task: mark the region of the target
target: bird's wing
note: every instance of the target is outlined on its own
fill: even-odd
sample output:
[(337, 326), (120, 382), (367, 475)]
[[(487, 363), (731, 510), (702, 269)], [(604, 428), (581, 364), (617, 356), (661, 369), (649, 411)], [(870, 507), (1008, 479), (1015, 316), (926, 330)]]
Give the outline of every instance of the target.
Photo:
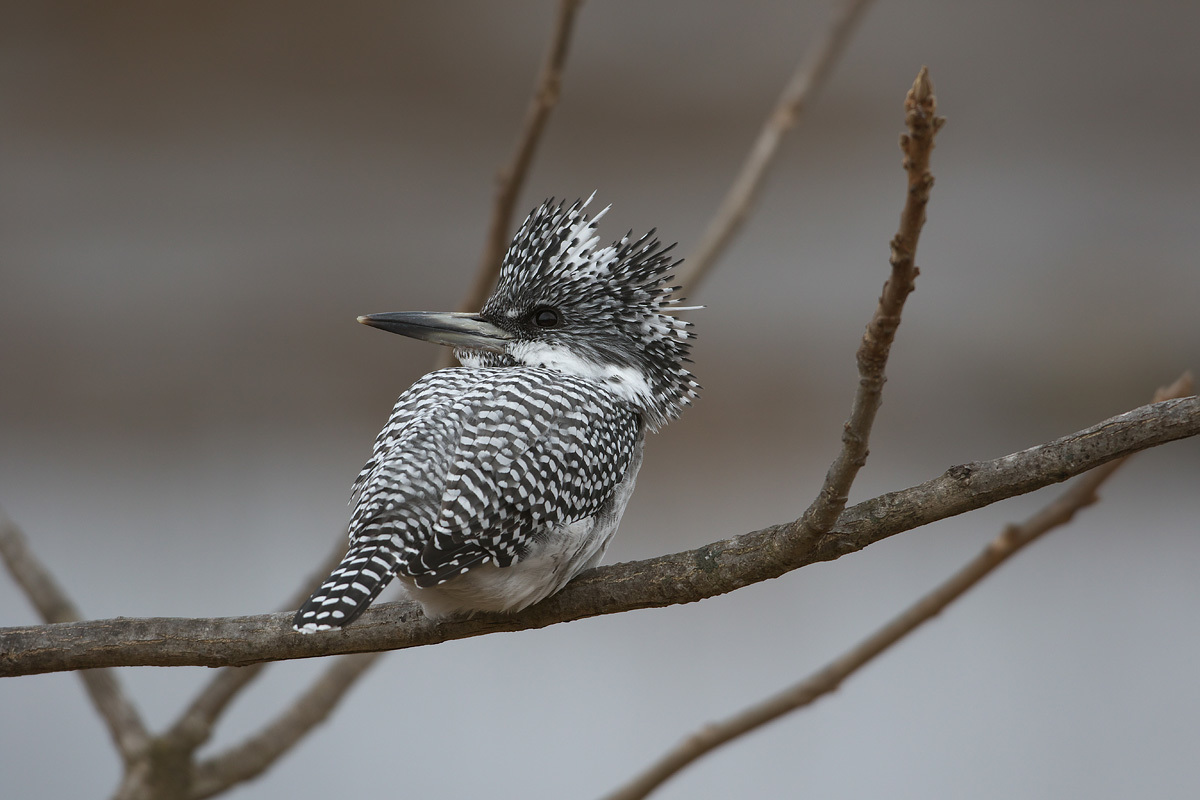
[(532, 542), (555, 527), (597, 514), (625, 475), (640, 425), (637, 415), (628, 405), (588, 382), (541, 369), (511, 370), (496, 371), (497, 380), (484, 391), (464, 399), (472, 405), (472, 412), (466, 416), (441, 498), (431, 536), (415, 561), (408, 562), (419, 586), (433, 586), (478, 565), (490, 563), (504, 568), (523, 557)]
[(346, 626), (361, 614), (409, 559), (413, 558), (432, 529), (451, 458), (461, 427), (454, 401), (480, 381), (477, 371), (455, 368), (427, 374), (400, 396), (389, 420), (377, 438), (371, 456), (355, 481), (353, 493), (357, 500), (350, 524), (350, 548), (339, 565), (298, 611), (293, 622), (297, 630), (308, 632)]
[(433, 586), (483, 563), (506, 567), (522, 557), (534, 540), (556, 526), (591, 516), (601, 510), (625, 474), (639, 431), (640, 419), (629, 405), (587, 382), (543, 369), (507, 369), (476, 372), (477, 380), (435, 411), (418, 412), (396, 435), (392, 447), (378, 455), (363, 487), (352, 525), (352, 538), (363, 543), (388, 539), (403, 550), (397, 570), (414, 578), (419, 586)]
[(386, 453), (393, 450), (414, 421), (446, 407), (450, 400), (460, 396), (479, 381), (478, 370), (457, 367), (435, 371), (424, 376), (416, 382), (398, 398), (387, 423), (380, 432), (375, 441), (372, 454), (357, 476), (352, 488), (352, 500), (359, 495)]

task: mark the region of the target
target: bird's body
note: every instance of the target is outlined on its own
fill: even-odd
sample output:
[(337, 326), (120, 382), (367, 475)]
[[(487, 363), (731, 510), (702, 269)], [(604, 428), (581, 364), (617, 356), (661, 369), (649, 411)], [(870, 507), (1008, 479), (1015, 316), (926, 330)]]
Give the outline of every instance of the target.
[(645, 433), (677, 415), (699, 388), (682, 365), (691, 335), (685, 323), (661, 312), (674, 306), (665, 272), (673, 265), (650, 235), (599, 249), (581, 202), (567, 209), (547, 202), (526, 219), (505, 259), (497, 289), (480, 315), (412, 313), (374, 315), (362, 320), (382, 328), (451, 345), (464, 366), (430, 372), (401, 395), (354, 486), (355, 506), (350, 525), (351, 547), (340, 565), (297, 613), (294, 623), (298, 631), (311, 632), (347, 626), (395, 576), (430, 617), (477, 611), (515, 612), (554, 594), (576, 575), (600, 562), (631, 496), (640, 464)]
[(460, 367), (430, 373), (402, 395), (356, 485), (359, 498), (351, 523), (357, 547), (370, 548), (378, 541), (407, 559), (398, 577), (431, 617), (461, 611), (516, 611), (544, 598), (602, 557), (634, 486), (644, 433), (635, 411), (626, 403), (580, 379), (539, 368)]

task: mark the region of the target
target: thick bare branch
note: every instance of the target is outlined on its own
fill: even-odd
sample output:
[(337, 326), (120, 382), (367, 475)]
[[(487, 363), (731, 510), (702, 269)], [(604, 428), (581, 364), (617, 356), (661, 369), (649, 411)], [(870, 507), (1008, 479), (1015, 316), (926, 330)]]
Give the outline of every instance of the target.
[(718, 209), (706, 228), (699, 244), (680, 267), (676, 277), (686, 293), (693, 293), (739, 230), (749, 213), (771, 164), (785, 135), (792, 129), (805, 106), (827, 79), (870, 0), (840, 0), (817, 44), (806, 52), (766, 120), (761, 131)]
[(597, 568), (581, 575), (558, 594), (516, 615), (480, 615), (468, 620), (430, 621), (414, 603), (393, 603), (377, 605), (351, 627), (336, 633), (300, 636), (290, 629), (290, 613), (207, 619), (150, 618), (101, 620), (48, 626), (0, 629), (0, 677), (109, 666), (231, 666), (265, 661), (406, 648), (503, 631), (526, 630), (599, 615), (697, 601), (778, 576), (811, 563), (832, 560), (902, 532), (1057, 483), (1130, 453), (1200, 434), (1200, 398), (1190, 397), (1140, 407), (1059, 439), (993, 460), (958, 465), (926, 483), (880, 496), (845, 510), (828, 536), (811, 536), (800, 523), (778, 525), (671, 555)]
[(891, 244), (891, 275), (885, 283), (877, 308), (864, 334), (857, 356), (859, 380), (849, 419), (844, 426), (841, 451), (829, 470), (818, 497), (804, 514), (802, 524), (820, 536), (832, 527), (845, 507), (852, 482), (866, 461), (870, 432), (881, 402), (887, 361), (907, 296), (914, 290), (916, 277), (915, 254), (933, 181), (928, 167), (934, 139), (945, 120), (936, 115), (937, 107), (927, 69), (923, 67), (905, 99), (905, 117), (908, 133), (901, 137), (901, 148), (904, 154), (903, 166), (907, 174), (907, 192), (899, 229)]
[[(64, 623), (78, 621), (83, 616), (45, 566), (40, 562), (29, 548), (23, 535), (16, 525), (0, 509), (0, 556), (17, 584), (21, 587), (41, 617), (48, 623)], [(112, 740), (124, 759), (128, 761), (144, 748), (149, 741), (146, 726), (112, 670), (92, 670), (79, 673), (91, 701), (107, 727)]]
[(255, 735), (213, 758), (205, 760), (196, 765), (191, 797), (198, 799), (216, 795), (239, 783), (256, 778), (328, 716), (348, 690), (382, 653), (369, 653), (346, 656), (336, 660), (313, 685), (280, 715)]
[[(847, 678), (925, 622), (931, 619), (1019, 551), (1046, 533), (1069, 522), (1077, 512), (1098, 501), (1097, 489), (1126, 461), (1126, 457), (1105, 464), (1085, 474), (1054, 501), (1019, 525), (1010, 525), (979, 554), (944, 582), (851, 649), (804, 680), (720, 722), (708, 725), (694, 733), (631, 781), (608, 796), (607, 800), (641, 800), (670, 778), (709, 752), (786, 714), (799, 709), (836, 690)], [(1188, 396), (1194, 391), (1191, 374), (1186, 373), (1174, 383), (1155, 392), (1155, 401)]]

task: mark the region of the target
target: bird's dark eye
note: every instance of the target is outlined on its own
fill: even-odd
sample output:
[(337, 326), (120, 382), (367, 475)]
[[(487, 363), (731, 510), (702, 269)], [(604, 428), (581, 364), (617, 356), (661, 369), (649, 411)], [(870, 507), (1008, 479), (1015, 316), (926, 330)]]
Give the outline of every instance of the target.
[(540, 328), (547, 329), (558, 327), (561, 323), (562, 319), (560, 313), (554, 308), (544, 306), (533, 310), (530, 314), (529, 317), (533, 324)]

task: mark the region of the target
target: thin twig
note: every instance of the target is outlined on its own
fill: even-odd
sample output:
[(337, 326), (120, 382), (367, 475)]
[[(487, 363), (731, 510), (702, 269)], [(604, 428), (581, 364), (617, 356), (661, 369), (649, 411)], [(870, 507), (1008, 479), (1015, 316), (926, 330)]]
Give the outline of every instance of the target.
[(679, 268), (676, 277), (686, 293), (692, 294), (705, 277), (741, 227), (748, 214), (783, 138), (794, 126), (804, 107), (826, 81), (847, 43), (870, 0), (841, 0), (833, 10), (831, 18), (817, 45), (807, 51), (766, 120), (761, 131), (721, 204), (706, 228), (699, 244)]
[(348, 629), (319, 635), (297, 636), (290, 628), (292, 614), (196, 619), (160, 618), (96, 620), (76, 623), (0, 629), (0, 677), (109, 666), (227, 666), (285, 659), (408, 648), (503, 631), (527, 630), (595, 616), (697, 601), (776, 577), (815, 562), (834, 560), (896, 534), (1057, 483), (1134, 452), (1200, 434), (1200, 396), (1143, 406), (1059, 439), (990, 461), (961, 464), (922, 484), (883, 495), (848, 508), (827, 536), (797, 539), (795, 523), (777, 525), (674, 554), (597, 568), (584, 573), (555, 595), (515, 615), (480, 615), (467, 619), (429, 621), (412, 602), (377, 604)]
[[(459, 310), (474, 312), (480, 310), (494, 285), (512, 232), (516, 203), (551, 112), (557, 104), (561, 91), (561, 83), (574, 23), (582, 0), (560, 0), (550, 43), (540, 70), (511, 162), (498, 172), (495, 196), (486, 239), (478, 270), (471, 286)], [(445, 367), (454, 364), (452, 350), (440, 350), (437, 367)]]
[[(34, 555), (18, 527), (0, 509), (0, 556), (17, 584), (24, 592), (43, 620), (48, 623), (66, 623), (82, 619), (81, 613), (47, 569)], [(146, 747), (149, 739), (144, 723), (112, 669), (80, 671), (80, 677), (91, 701), (107, 727), (111, 738), (124, 760), (128, 762)]]
[(936, 134), (945, 121), (937, 115), (936, 97), (926, 68), (922, 67), (905, 99), (905, 117), (908, 133), (901, 136), (900, 144), (904, 155), (903, 165), (907, 175), (907, 192), (898, 233), (891, 242), (891, 275), (885, 284), (878, 306), (864, 334), (856, 357), (860, 378), (849, 419), (843, 429), (843, 447), (830, 469), (817, 499), (803, 515), (800, 524), (821, 535), (831, 528), (845, 507), (850, 486), (867, 457), (870, 432), (881, 401), (886, 364), (907, 296), (914, 290), (918, 270), (914, 263), (917, 244), (925, 219), (925, 210), (934, 180), (929, 170), (929, 161)]
[[(823, 695), (833, 692), (850, 676), (918, 627), (935, 616), (1015, 554), (1054, 528), (1067, 524), (1077, 512), (1098, 500), (1097, 489), (1126, 461), (1127, 457), (1109, 462), (1085, 474), (1059, 497), (1020, 525), (1010, 525), (980, 553), (944, 582), (851, 649), (804, 680), (783, 691), (720, 722), (707, 725), (694, 733), (631, 781), (608, 796), (606, 800), (641, 800), (670, 778), (709, 752), (776, 719), (810, 704)], [(1186, 373), (1174, 383), (1155, 392), (1155, 401), (1188, 396), (1193, 390), (1191, 375)]]
[(198, 800), (216, 795), (239, 783), (256, 778), (328, 716), (348, 690), (382, 653), (371, 653), (343, 657), (336, 660), (308, 690), (294, 701), (285, 711), (258, 733), (222, 753), (196, 764), (191, 796)]

